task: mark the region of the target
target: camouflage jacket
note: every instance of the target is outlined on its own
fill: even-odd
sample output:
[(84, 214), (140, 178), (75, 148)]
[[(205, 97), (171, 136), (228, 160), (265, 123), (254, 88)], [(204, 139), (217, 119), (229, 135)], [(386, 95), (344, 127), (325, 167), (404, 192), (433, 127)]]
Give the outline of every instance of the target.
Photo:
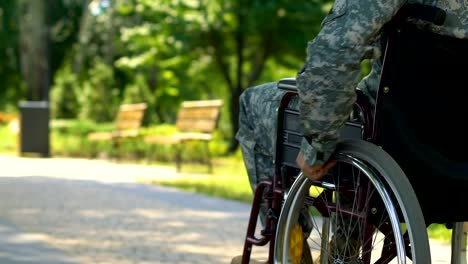
[[(333, 151), (338, 140), (339, 130), (345, 123), (351, 111), (356, 98), (355, 88), (359, 87), (371, 96), (375, 95), (379, 77), (379, 65), (376, 59), (380, 56), (379, 35), (384, 24), (390, 20), (407, 0), (336, 0), (332, 9), (322, 23), (322, 27), (317, 37), (308, 43), (306, 64), (297, 76), (297, 83), (300, 101), (299, 108), (302, 127), (304, 134), (314, 139), (310, 142), (304, 139), (301, 145), (301, 149), (309, 165), (321, 163), (327, 160)], [(468, 38), (468, 0), (414, 0), (409, 3), (421, 3), (436, 6), (448, 12), (444, 26), (432, 26), (433, 31), (442, 34), (463, 38)], [(360, 63), (365, 59), (374, 60), (373, 68), (370, 75), (359, 82), (359, 77), (361, 72)]]

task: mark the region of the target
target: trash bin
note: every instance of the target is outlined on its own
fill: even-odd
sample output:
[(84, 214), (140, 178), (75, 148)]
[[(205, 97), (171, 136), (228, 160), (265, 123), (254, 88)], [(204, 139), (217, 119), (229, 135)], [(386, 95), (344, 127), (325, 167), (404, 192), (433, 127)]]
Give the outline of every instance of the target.
[(20, 121), (20, 131), (19, 135), (20, 139), (20, 154), (27, 153), (37, 153), (44, 157), (50, 156), (49, 129), (49, 103), (46, 101), (19, 101)]

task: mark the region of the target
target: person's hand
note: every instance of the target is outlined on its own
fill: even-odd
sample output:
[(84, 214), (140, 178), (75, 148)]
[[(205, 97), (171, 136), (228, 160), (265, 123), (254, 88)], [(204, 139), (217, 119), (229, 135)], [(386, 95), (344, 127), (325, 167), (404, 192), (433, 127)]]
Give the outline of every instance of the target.
[(311, 166), (308, 165), (304, 158), (302, 151), (300, 151), (296, 159), (296, 162), (299, 167), (302, 171), (304, 175), (313, 180), (320, 180), (328, 171), (330, 169), (336, 164), (336, 160), (332, 160), (327, 162), (323, 164), (319, 164)]

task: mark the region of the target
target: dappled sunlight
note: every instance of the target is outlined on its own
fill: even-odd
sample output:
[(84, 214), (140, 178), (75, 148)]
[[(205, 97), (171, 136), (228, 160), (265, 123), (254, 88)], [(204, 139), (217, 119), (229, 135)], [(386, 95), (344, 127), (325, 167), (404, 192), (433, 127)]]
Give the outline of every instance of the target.
[(88, 237), (84, 236), (83, 238), (74, 238), (74, 239), (56, 236), (45, 236), (43, 241), (55, 246), (55, 247), (70, 250), (81, 251), (85, 252), (90, 250), (93, 251), (105, 251), (122, 246), (122, 242), (118, 241), (109, 241), (93, 240)]
[(181, 221), (171, 221), (173, 222), (163, 223), (161, 224), (161, 228), (180, 228), (186, 226), (186, 223), (185, 223)]
[(233, 216), (233, 214), (217, 212), (198, 211), (188, 210), (184, 210), (180, 212), (180, 214), (181, 216), (189, 218), (190, 217), (196, 217), (204, 219), (211, 220), (217, 219), (219, 220), (228, 219)]
[(0, 178), (0, 194), (10, 199), (3, 198), (0, 207), (1, 217), (18, 226), (24, 233), (11, 239), (12, 243), (35, 241), (45, 243), (72, 256), (78, 256), (80, 263), (127, 263), (131, 262), (144, 263), (170, 263), (164, 261), (171, 260), (191, 263), (190, 259), (204, 259), (206, 263), (228, 263), (232, 257), (241, 254), (247, 221), (247, 205), (243, 205), (243, 212), (238, 211), (240, 204), (227, 201), (221, 206), (207, 198), (187, 193), (181, 193), (173, 189), (166, 189), (140, 184), (104, 184), (90, 181), (74, 180), (63, 180), (41, 177), (21, 177), (17, 178)]
[[(167, 237), (163, 238), (163, 239), (169, 243), (173, 243), (174, 245), (186, 243), (190, 242), (199, 241), (205, 238), (203, 234), (196, 232), (187, 232), (179, 233), (175, 232), (174, 235)], [(160, 238), (154, 238), (157, 240), (162, 239)]]
[[(226, 220), (230, 219), (234, 217), (238, 217), (238, 215), (234, 213), (216, 212), (210, 211), (188, 210), (178, 209), (177, 213), (176, 213), (181, 220), (185, 219), (185, 221), (196, 221), (196, 219), (217, 220)], [(131, 211), (131, 213), (138, 216), (156, 220), (157, 219), (161, 219), (165, 220), (169, 219), (173, 217), (170, 213), (159, 210), (136, 209)]]
[(167, 217), (163, 214), (161, 214), (161, 211), (157, 210), (151, 210), (139, 209), (135, 209), (137, 210), (132, 210), (132, 213), (135, 215), (144, 217), (150, 219), (160, 219), (165, 218)]
[(185, 244), (180, 244), (175, 246), (175, 248), (179, 251), (187, 253), (193, 253), (206, 255), (222, 257), (225, 255), (223, 251), (226, 250), (232, 250), (232, 247), (231, 249), (227, 248), (223, 248), (222, 252), (218, 250), (213, 250), (213, 247), (209, 246), (201, 246), (193, 244), (187, 244), (189, 243)]
[(37, 233), (23, 233), (10, 237), (7, 242), (19, 244), (23, 243), (27, 243), (39, 241), (45, 241), (47, 240), (47, 236), (43, 234)]
[(81, 210), (77, 213), (83, 217), (90, 218), (106, 218), (116, 216), (118, 216), (123, 213), (122, 212), (118, 210)]
[(45, 263), (68, 264), (75, 264), (79, 263), (76, 258), (69, 256), (65, 256), (62, 251), (53, 248), (48, 245), (49, 236), (41, 233), (23, 233), (17, 232), (16, 226), (12, 226), (2, 221), (0, 223), (0, 238), (1, 236), (0, 245), (1, 250), (0, 253), (0, 263)]

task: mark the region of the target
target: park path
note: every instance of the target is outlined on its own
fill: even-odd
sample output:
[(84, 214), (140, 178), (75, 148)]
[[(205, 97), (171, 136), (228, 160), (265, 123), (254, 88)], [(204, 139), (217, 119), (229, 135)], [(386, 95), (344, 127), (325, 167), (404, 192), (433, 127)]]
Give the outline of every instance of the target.
[[(50, 158), (45, 159), (8, 156), (0, 156), (0, 264), (24, 264), (131, 263), (203, 263), (208, 264), (229, 263), (232, 257), (241, 253), (250, 207), (246, 204), (180, 191), (175, 189), (139, 183), (137, 181), (160, 177), (179, 177), (174, 168), (167, 167), (121, 164), (99, 160)], [(434, 263), (449, 263), (450, 248), (443, 243), (433, 242)], [(256, 248), (253, 254), (260, 258), (265, 258), (265, 249)]]

